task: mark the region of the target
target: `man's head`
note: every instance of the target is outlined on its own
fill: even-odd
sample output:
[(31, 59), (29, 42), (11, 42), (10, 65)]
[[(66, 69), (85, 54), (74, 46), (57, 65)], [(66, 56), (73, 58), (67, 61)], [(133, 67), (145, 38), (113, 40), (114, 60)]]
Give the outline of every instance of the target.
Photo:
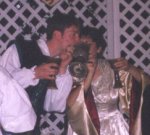
[(46, 22), (48, 23), (47, 27), (47, 39), (48, 41), (53, 39), (57, 37), (57, 41), (60, 41), (61, 45), (61, 46), (63, 49), (70, 45), (76, 44), (79, 40), (80, 28), (80, 24), (78, 19), (73, 16), (72, 16), (68, 14), (56, 13), (58, 14), (56, 14)]

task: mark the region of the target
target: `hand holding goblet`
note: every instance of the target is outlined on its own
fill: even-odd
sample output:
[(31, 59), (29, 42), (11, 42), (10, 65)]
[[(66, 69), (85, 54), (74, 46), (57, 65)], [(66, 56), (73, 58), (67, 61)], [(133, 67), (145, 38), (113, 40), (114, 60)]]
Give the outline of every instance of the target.
[[(61, 62), (61, 59), (57, 57), (48, 57), (46, 61), (48, 62), (46, 63), (54, 63), (58, 65), (56, 66), (50, 66), (49, 68), (56, 70), (59, 70), (59, 66)], [(55, 75), (49, 75), (49, 76), (51, 79), (49, 81), (48, 89), (49, 88), (53, 90), (56, 90), (57, 88), (57, 86), (55, 80)]]

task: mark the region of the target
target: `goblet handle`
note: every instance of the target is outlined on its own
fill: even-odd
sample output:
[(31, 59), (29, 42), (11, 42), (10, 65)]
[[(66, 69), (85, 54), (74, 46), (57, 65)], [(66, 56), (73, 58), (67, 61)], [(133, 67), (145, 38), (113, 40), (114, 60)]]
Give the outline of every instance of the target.
[(122, 88), (122, 84), (120, 78), (118, 70), (114, 70), (114, 76), (115, 82), (113, 87), (116, 88)]
[(113, 68), (114, 74), (114, 80), (115, 80), (113, 88), (122, 88), (122, 84), (120, 78), (119, 73), (117, 69), (114, 65), (114, 64), (116, 60), (117, 59), (112, 59), (107, 61), (110, 63), (112, 70)]

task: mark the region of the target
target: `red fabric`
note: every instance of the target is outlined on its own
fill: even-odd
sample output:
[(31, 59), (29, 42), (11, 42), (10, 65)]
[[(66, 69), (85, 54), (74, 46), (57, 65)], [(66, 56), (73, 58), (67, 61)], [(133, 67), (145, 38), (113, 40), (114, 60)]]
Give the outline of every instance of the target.
[(95, 127), (98, 132), (99, 135), (100, 135), (100, 123), (97, 111), (96, 106), (95, 104), (93, 95), (91, 90), (90, 90), (86, 93), (85, 97), (85, 101), (87, 108), (88, 111), (92, 121)]
[(140, 84), (135, 80), (133, 78), (133, 86), (131, 92), (131, 96), (130, 111), (130, 123), (129, 128), (130, 126), (129, 131), (130, 135), (131, 135), (131, 132), (135, 121), (135, 117), (136, 118), (140, 103), (141, 91), (141, 84)]

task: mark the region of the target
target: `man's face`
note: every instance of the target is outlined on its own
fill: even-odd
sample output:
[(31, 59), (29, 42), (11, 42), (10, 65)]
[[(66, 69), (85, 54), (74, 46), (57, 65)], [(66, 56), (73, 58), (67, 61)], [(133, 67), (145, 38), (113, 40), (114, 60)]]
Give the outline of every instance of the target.
[(66, 28), (66, 29), (62, 35), (62, 42), (61, 43), (62, 49), (66, 49), (68, 46), (72, 46), (79, 42), (79, 38), (80, 40), (79, 36), (80, 32), (79, 34), (79, 30), (76, 26), (72, 26), (68, 28)]

